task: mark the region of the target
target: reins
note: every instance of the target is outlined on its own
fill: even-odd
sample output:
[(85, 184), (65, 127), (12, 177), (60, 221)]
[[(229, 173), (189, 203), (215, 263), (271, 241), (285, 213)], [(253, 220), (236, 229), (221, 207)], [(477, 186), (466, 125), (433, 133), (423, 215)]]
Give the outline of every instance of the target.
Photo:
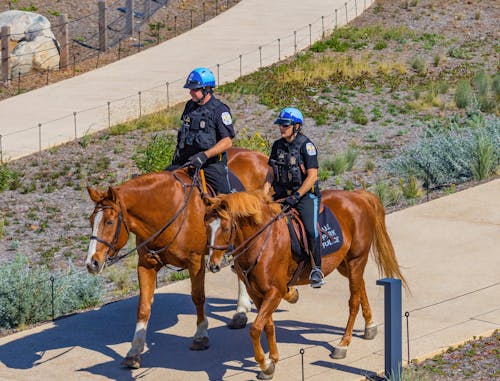
[[(199, 169), (196, 169), (194, 175), (193, 175), (191, 184), (185, 184), (174, 172), (173, 176), (182, 184), (183, 188), (190, 187), (189, 192), (185, 193), (184, 202), (180, 209), (157, 231), (138, 245), (128, 251), (124, 254), (119, 256), (107, 257), (106, 260), (106, 265), (110, 266), (132, 254), (135, 251), (137, 251), (151, 242), (163, 233), (177, 218), (184, 210), (184, 215), (178, 229), (173, 238), (166, 246), (158, 250), (147, 249), (152, 255), (162, 266), (166, 266), (161, 260), (158, 254), (159, 253), (169, 248), (175, 241), (183, 225), (185, 218), (187, 205), (192, 194), (197, 185), (199, 178)], [(122, 214), (120, 210), (119, 216)]]
[[(282, 218), (287, 216), (291, 213), (290, 209), (284, 209), (278, 214), (269, 221), (251, 236), (241, 243), (235, 248), (225, 253), (226, 255), (230, 255), (233, 257), (233, 261), (240, 256), (246, 252), (251, 247), (256, 243), (256, 239), (271, 225)], [(233, 254), (241, 250), (242, 251), (235, 255)], [(232, 224), (232, 229), (236, 227)]]

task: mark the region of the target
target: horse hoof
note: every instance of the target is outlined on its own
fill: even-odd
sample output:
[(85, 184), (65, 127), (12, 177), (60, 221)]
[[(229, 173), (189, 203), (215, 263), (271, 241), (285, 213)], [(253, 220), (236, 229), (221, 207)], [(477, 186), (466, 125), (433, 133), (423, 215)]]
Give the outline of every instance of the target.
[(122, 362), (122, 366), (127, 368), (134, 369), (139, 369), (141, 365), (141, 360), (140, 355), (135, 355), (130, 357), (126, 357)]
[(291, 304), (295, 304), (299, 299), (299, 292), (297, 288), (289, 288), (288, 292), (287, 293), (284, 298), (285, 300)]
[(262, 380), (270, 380), (273, 378), (275, 370), (275, 366), (274, 362), (271, 362), (269, 366), (258, 374), (257, 379)]
[(347, 348), (335, 347), (334, 349), (329, 356), (334, 359), (343, 359), (346, 357), (347, 353)]
[(365, 330), (363, 338), (367, 340), (371, 340), (375, 338), (377, 334), (377, 326), (372, 326), (374, 327), (369, 327), (365, 328)]
[(209, 338), (207, 337), (202, 337), (200, 338), (194, 339), (190, 347), (190, 350), (205, 350), (209, 348)]
[(241, 329), (245, 328), (247, 323), (248, 319), (245, 313), (241, 312), (237, 313), (235, 313), (232, 318), (232, 320), (226, 325), (231, 329)]

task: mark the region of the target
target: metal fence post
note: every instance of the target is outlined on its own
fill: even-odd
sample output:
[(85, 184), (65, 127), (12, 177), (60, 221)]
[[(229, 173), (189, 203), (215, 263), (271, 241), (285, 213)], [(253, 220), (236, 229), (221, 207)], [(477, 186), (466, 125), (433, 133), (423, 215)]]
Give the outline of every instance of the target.
[(348, 23), (348, 11), (347, 7), (348, 3), (346, 1), (345, 4), (345, 12), (346, 22), (346, 26)]
[(42, 124), (40, 123), (38, 123), (39, 140), (39, 152), (40, 154), (42, 150), (41, 143), (41, 130)]
[(74, 126), (74, 134), (76, 140), (77, 138), (77, 122), (76, 115), (77, 117), (77, 112), (73, 112)]
[(54, 293), (54, 284), (55, 278), (52, 276), (50, 276), (51, 286), (51, 297), (52, 315), (52, 320), (55, 320), (55, 310)]
[(384, 319), (385, 329), (384, 348), (385, 376), (394, 381), (400, 381), (402, 366), (402, 307), (401, 280), (392, 278), (385, 278), (376, 281), (376, 284), (384, 286)]
[(0, 133), (0, 164), (3, 164), (3, 155), (2, 140), (2, 136)]
[(281, 61), (281, 49), (280, 42), (280, 38), (277, 39), (278, 47), (278, 61)]
[(338, 9), (335, 9), (335, 28), (339, 27), (338, 26)]

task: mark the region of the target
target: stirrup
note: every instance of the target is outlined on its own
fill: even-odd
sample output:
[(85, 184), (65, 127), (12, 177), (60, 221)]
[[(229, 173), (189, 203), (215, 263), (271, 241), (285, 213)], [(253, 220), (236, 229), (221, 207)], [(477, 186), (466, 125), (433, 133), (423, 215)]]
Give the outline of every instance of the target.
[[(315, 288), (319, 288), (323, 285), (325, 284), (324, 278), (324, 274), (322, 272), (319, 268), (313, 268), (310, 273), (310, 274), (309, 278), (311, 287)], [(313, 273), (316, 273), (317, 271), (320, 275), (320, 280), (318, 281), (314, 280), (314, 282), (312, 278)]]

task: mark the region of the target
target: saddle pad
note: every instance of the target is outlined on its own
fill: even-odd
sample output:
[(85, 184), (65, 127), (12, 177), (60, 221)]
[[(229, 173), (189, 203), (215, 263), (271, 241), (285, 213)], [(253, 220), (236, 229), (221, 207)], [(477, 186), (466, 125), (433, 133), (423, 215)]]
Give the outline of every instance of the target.
[(229, 170), (229, 181), (231, 189), (231, 193), (245, 191), (245, 189), (243, 185), (239, 179), (233, 172)]
[(343, 237), (341, 229), (337, 219), (331, 210), (325, 204), (323, 212), (319, 215), (319, 223), (321, 242), (321, 250), (322, 256), (332, 253), (338, 250), (342, 245), (343, 241)]
[[(342, 232), (339, 224), (333, 212), (325, 205), (319, 216), (319, 224), (321, 247), (321, 255), (324, 256), (332, 253), (338, 250), (342, 246), (343, 240)], [(291, 250), (294, 256), (299, 259), (300, 258), (305, 259), (309, 258), (306, 253), (303, 252), (303, 248), (292, 225), (291, 219), (287, 219), (287, 223), (290, 235)], [(300, 239), (305, 239), (305, 237), (300, 237)]]

